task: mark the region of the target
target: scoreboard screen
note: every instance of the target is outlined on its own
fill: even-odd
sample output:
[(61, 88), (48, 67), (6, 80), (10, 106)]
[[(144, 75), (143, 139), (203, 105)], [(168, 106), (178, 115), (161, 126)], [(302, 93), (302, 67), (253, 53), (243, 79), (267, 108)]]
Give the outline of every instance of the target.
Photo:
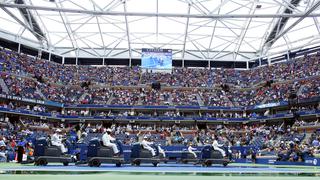
[(172, 69), (172, 50), (170, 49), (150, 49), (144, 48), (142, 49), (141, 62), (141, 67), (147, 69)]

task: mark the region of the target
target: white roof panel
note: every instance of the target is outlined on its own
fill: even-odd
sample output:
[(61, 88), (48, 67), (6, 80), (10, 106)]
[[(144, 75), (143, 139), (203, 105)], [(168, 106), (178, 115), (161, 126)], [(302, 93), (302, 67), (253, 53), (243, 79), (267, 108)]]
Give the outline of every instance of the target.
[[(283, 13), (288, 6), (289, 1), (275, 0), (170, 0), (81, 0), (57, 0), (53, 2), (46, 0), (25, 0), (26, 5), (36, 6), (41, 8), (29, 8), (31, 12), (49, 43), (50, 49), (73, 48), (84, 48), (95, 53), (95, 48), (116, 49), (123, 50), (130, 46), (135, 49), (144, 48), (170, 48), (180, 51), (186, 50), (195, 52), (210, 51), (206, 54), (217, 54), (214, 58), (218, 58), (222, 53), (237, 54), (246, 53), (259, 54), (263, 49), (265, 53), (273, 53), (302, 47), (309, 42), (315, 43), (320, 41), (319, 36), (320, 29), (319, 24), (320, 18), (307, 17), (277, 40), (268, 48), (262, 48), (272, 30), (276, 29), (279, 17), (260, 17), (266, 15), (273, 16)], [(35, 41), (36, 37), (2, 9), (0, 9), (0, 30)], [(301, 1), (297, 8), (293, 8), (293, 12), (302, 14), (315, 5), (317, 1)], [(15, 17), (28, 26), (29, 22), (24, 18), (17, 8), (12, 8), (6, 7)], [(300, 18), (289, 18), (289, 19), (280, 33), (284, 31)], [(320, 13), (319, 7), (312, 13)], [(204, 59), (213, 58), (204, 54)], [(14, 3), (14, 1), (7, 1), (7, 3)], [(43, 10), (49, 6), (50, 10)], [(199, 19), (195, 16), (204, 16)], [(235, 56), (237, 59), (244, 56)], [(190, 6), (190, 14), (187, 13)], [(102, 14), (94, 14), (98, 11)], [(69, 12), (75, 10), (78, 12)]]

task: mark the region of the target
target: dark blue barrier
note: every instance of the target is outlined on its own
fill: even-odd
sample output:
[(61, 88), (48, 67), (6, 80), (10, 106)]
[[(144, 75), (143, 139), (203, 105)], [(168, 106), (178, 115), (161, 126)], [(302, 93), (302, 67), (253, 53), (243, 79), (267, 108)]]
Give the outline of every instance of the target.
[(306, 115), (315, 114), (319, 114), (320, 112), (320, 110), (312, 110), (310, 111), (306, 111), (298, 112), (299, 115)]
[[(299, 162), (281, 161), (276, 161), (276, 158), (267, 158), (259, 157), (261, 158), (257, 158), (255, 162), (257, 164), (282, 165), (289, 165), (294, 166), (292, 165), (298, 166), (296, 165), (305, 166), (320, 166), (320, 158), (314, 158), (310, 157), (306, 158), (304, 162)], [(253, 159), (247, 159), (242, 158), (238, 159), (235, 159), (235, 162), (238, 163), (255, 163), (251, 160)]]
[[(23, 110), (17, 109), (13, 110), (11, 109), (0, 107), (0, 111), (10, 113), (15, 113), (24, 115), (41, 116), (42, 116), (55, 119), (76, 119), (80, 120), (84, 119), (87, 120), (129, 120), (127, 121), (134, 120), (142, 120), (157, 121), (161, 120), (166, 121), (217, 121), (228, 121), (239, 122), (244, 121), (263, 120), (267, 120), (277, 118), (284, 118), (286, 117), (289, 118), (294, 116), (291, 114), (278, 114), (270, 116), (264, 116), (249, 118), (221, 118), (199, 117), (174, 117), (160, 116), (156, 117), (152, 116), (89, 116), (67, 115), (52, 115), (51, 113), (43, 112), (38, 112), (30, 111), (22, 109)], [(315, 110), (317, 111), (309, 111), (299, 112), (300, 115), (313, 115), (320, 114), (320, 110)]]
[(120, 105), (105, 105), (87, 104), (80, 104), (78, 105), (64, 105), (65, 108), (107, 108), (126, 109), (133, 109), (131, 108), (138, 109), (193, 109), (193, 110), (195, 109), (200, 110), (200, 109), (204, 110), (208, 109), (211, 110), (234, 110), (241, 111), (245, 109), (242, 107), (232, 107), (208, 106), (138, 106)]
[[(138, 109), (180, 109), (201, 110), (225, 110), (238, 111), (242, 111), (246, 109), (249, 110), (261, 109), (266, 108), (280, 106), (287, 106), (288, 102), (287, 101), (283, 101), (274, 103), (262, 104), (253, 106), (243, 107), (234, 107), (212, 106), (142, 106), (120, 105), (106, 105), (88, 104), (68, 105), (57, 102), (51, 101), (46, 101), (33, 99), (23, 98), (15, 96), (0, 94), (0, 98), (29, 102), (33, 103), (40, 104), (57, 107), (74, 108), (104, 108), (125, 109), (133, 109), (131, 108)], [(320, 97), (312, 97), (314, 98), (299, 100), (299, 103), (313, 102), (318, 101), (320, 100)]]
[(45, 101), (44, 104), (46, 105), (58, 107), (64, 107), (64, 104), (52, 101)]
[(56, 102), (50, 101), (46, 101), (35, 99), (25, 98), (17, 96), (13, 96), (4, 94), (0, 94), (0, 98), (2, 98), (12, 100), (22, 101), (27, 102), (39, 104), (58, 107), (63, 107), (63, 104)]
[[(316, 158), (310, 157), (306, 158), (304, 162), (298, 162), (280, 161), (276, 161), (276, 157), (272, 158), (267, 158), (259, 157), (261, 158), (257, 158), (255, 163), (257, 164), (261, 164), (282, 165), (297, 165), (316, 166), (320, 166), (320, 158)], [(187, 146), (162, 146), (162, 149), (164, 149), (168, 158), (175, 160), (181, 158), (182, 154), (182, 152), (187, 150)], [(128, 163), (130, 155), (131, 151), (131, 146), (125, 145), (127, 146), (123, 146), (125, 159)], [(239, 159), (235, 159), (236, 164), (237, 163), (254, 163), (251, 158), (243, 159), (245, 158), (241, 158)], [(242, 152), (246, 149), (248, 150), (254, 146), (247, 146), (245, 147), (231, 147), (231, 151), (237, 150)], [(198, 146), (196, 151), (200, 152), (203, 147)], [(129, 158), (127, 160), (126, 156), (127, 157)]]
[(200, 106), (175, 106), (176, 109), (200, 109)]

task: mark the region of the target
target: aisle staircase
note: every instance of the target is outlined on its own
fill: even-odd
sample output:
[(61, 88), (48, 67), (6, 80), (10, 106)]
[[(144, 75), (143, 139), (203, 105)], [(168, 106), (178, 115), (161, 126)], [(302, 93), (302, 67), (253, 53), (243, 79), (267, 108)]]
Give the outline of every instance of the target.
[(172, 99), (172, 94), (170, 92), (168, 100), (169, 105), (172, 105), (170, 106), (174, 105)]
[(301, 95), (303, 88), (304, 90), (305, 85), (301, 85), (296, 94), (297, 96)]
[(265, 104), (269, 97), (270, 96), (266, 96), (260, 103), (261, 104)]
[(85, 96), (89, 96), (90, 95), (86, 92), (85, 92), (80, 96), (78, 101), (81, 102), (87, 97)]
[(142, 100), (140, 95), (137, 103), (137, 105), (142, 105)]
[(44, 95), (39, 88), (36, 88), (35, 94), (36, 93), (40, 95), (40, 96), (43, 100), (47, 100), (47, 99)]
[[(234, 104), (227, 96), (225, 91), (221, 92), (223, 93), (223, 99), (227, 101), (228, 101), (229, 104)], [(236, 105), (239, 106), (239, 104)]]
[(0, 80), (0, 85), (2, 89), (2, 90), (5, 94), (9, 94), (9, 90), (5, 82), (1, 77)]
[(112, 92), (112, 94), (108, 100), (107, 103), (109, 106), (114, 98), (114, 94)]
[(307, 143), (311, 136), (311, 133), (306, 133), (304, 138), (302, 142), (300, 143), (304, 144)]
[(199, 94), (196, 94), (196, 96), (199, 106), (204, 106), (204, 103)]

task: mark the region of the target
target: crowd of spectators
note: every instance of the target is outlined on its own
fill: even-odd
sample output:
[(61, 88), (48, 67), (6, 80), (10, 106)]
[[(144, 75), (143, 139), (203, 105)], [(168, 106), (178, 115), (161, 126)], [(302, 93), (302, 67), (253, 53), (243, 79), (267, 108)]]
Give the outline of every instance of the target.
[(171, 93), (172, 97), (172, 101), (174, 105), (184, 105), (199, 106), (199, 103), (197, 95), (198, 95), (198, 91), (197, 90), (191, 91), (174, 89)]
[(111, 102), (111, 104), (124, 105), (136, 105), (138, 103), (139, 99), (139, 91), (136, 89), (131, 90), (129, 89), (116, 89), (115, 91), (114, 89), (114, 94), (113, 98)]
[(64, 85), (50, 84), (41, 84), (40, 87), (40, 89), (42, 93), (44, 96), (44, 100), (56, 101), (57, 102), (68, 104), (77, 104), (81, 103), (80, 97), (83, 95), (84, 91), (82, 88), (74, 86), (70, 87), (62, 86)]
[[(155, 81), (157, 81), (164, 84), (165, 85), (169, 86), (190, 87), (209, 87), (208, 83), (213, 81), (212, 80), (213, 74), (211, 74), (211, 70), (207, 69), (184, 68), (183, 68), (174, 68), (171, 73), (165, 72), (159, 72), (155, 73), (149, 72), (143, 73), (142, 76), (141, 80), (143, 84), (149, 84)], [(210, 83), (210, 88), (212, 84), (213, 83)]]
[[(196, 68), (174, 68), (170, 73), (164, 72), (144, 72), (140, 67), (121, 67), (73, 66), (63, 65), (39, 59), (7, 50), (1, 49), (0, 54), (0, 75), (9, 91), (8, 95), (18, 96), (25, 98), (54, 101), (69, 104), (101, 104), (124, 105), (180, 105), (236, 107), (241, 106), (250, 106), (275, 102), (287, 101), (289, 97), (289, 92), (296, 92), (298, 99), (306, 99), (320, 96), (320, 73), (319, 54), (313, 55), (290, 61), (248, 70)], [(200, 146), (213, 141), (213, 135), (219, 136), (219, 142), (227, 146), (239, 147), (250, 146), (257, 147), (258, 155), (270, 155), (277, 156), (278, 160), (303, 161), (304, 154), (310, 156), (320, 153), (320, 135), (318, 131), (307, 135), (298, 129), (319, 125), (318, 121), (309, 122), (300, 120), (295, 122), (293, 126), (287, 126), (283, 123), (268, 125), (263, 123), (248, 125), (209, 125), (205, 127), (196, 125), (150, 124), (115, 124), (109, 125), (115, 135), (127, 145), (140, 140), (144, 135), (151, 136), (162, 145), (185, 145), (190, 143)], [(71, 124), (23, 118), (13, 121), (6, 117), (0, 117), (0, 145), (5, 144), (7, 150), (16, 148), (18, 141), (25, 141), (31, 137), (47, 135), (51, 134), (53, 129), (61, 128), (66, 132), (77, 131), (78, 139), (82, 138), (79, 134), (86, 133), (88, 138), (102, 133), (106, 127), (101, 123), (82, 123)], [(221, 111), (205, 112), (180, 112), (176, 110), (154, 111), (147, 112), (131, 110), (123, 111), (91, 111), (84, 109), (49, 110), (47, 106), (35, 105), (20, 105), (11, 102), (1, 104), (0, 107), (64, 115), (99, 116), (115, 116), (194, 117), (236, 118), (247, 117), (255, 117), (265, 115), (260, 112), (225, 112)], [(148, 85), (154, 82), (159, 82), (166, 87), (161, 90), (151, 89)], [(238, 156), (244, 156), (244, 152), (232, 152)], [(3, 88), (0, 84), (0, 93), (3, 94)], [(316, 108), (308, 108), (302, 110), (313, 110)]]
[[(294, 90), (300, 99), (316, 97), (320, 95), (319, 62), (319, 54), (312, 55), (290, 61), (248, 70), (196, 68), (173, 68), (171, 72), (145, 72), (139, 67), (110, 67), (106, 66), (102, 67), (92, 66), (73, 66), (63, 65), (10, 51), (1, 49), (0, 54), (0, 62), (1, 76), (9, 90), (9, 95), (12, 95), (35, 99), (48, 100), (69, 104), (104, 104), (127, 105), (197, 105), (232, 107), (235, 106), (251, 106), (275, 102), (288, 101), (288, 91)], [(169, 89), (159, 90), (150, 89), (148, 85), (154, 82), (160, 82), (163, 86), (168, 86)], [(187, 89), (180, 89), (185, 86)]]
[(83, 99), (80, 99), (80, 103), (83, 104), (108, 104), (108, 102), (112, 96), (113, 95), (113, 91), (109, 88), (93, 88), (89, 89), (85, 92), (84, 97)]
[[(122, 124), (111, 124), (107, 126), (112, 130), (114, 136), (126, 145), (130, 145), (135, 142), (141, 141), (144, 136), (151, 137), (157, 144), (168, 145), (185, 146), (191, 143), (195, 146), (201, 146), (212, 143), (215, 137), (218, 137), (218, 141), (226, 147), (234, 147), (232, 153), (233, 157), (245, 157), (251, 153), (243, 150), (239, 152), (236, 147), (250, 147), (258, 156), (272, 156), (277, 158), (282, 161), (303, 161), (306, 156), (318, 155), (320, 152), (320, 134), (317, 132), (309, 133), (307, 138), (306, 133), (298, 130), (296, 126), (288, 126), (283, 123), (270, 125), (262, 123), (236, 125), (208, 124), (205, 126), (199, 126), (195, 124), (184, 125), (159, 123), (129, 124)], [(74, 137), (82, 142), (87, 142), (94, 137), (101, 137), (106, 126), (100, 122), (84, 123), (76, 123), (70, 124), (51, 121), (45, 121), (23, 118), (18, 121), (13, 121), (6, 118), (0, 118), (0, 124), (2, 128), (0, 132), (1, 140), (12, 149), (16, 148), (18, 141), (32, 141), (32, 138), (36, 138), (40, 136), (47, 136), (53, 133), (54, 129), (61, 128), (69, 137), (71, 132), (77, 137)], [(12, 147), (12, 142), (17, 143)], [(295, 124), (301, 124), (300, 121)], [(309, 122), (313, 124), (318, 122)]]
[(23, 78), (16, 76), (12, 76), (4, 74), (3, 73), (2, 77), (7, 86), (9, 90), (10, 95), (19, 96), (25, 98), (38, 99), (42, 99), (38, 92), (37, 93), (37, 88), (38, 84), (32, 80), (31, 79)]
[(141, 104), (144, 105), (171, 105), (171, 103), (170, 99), (171, 95), (170, 92), (166, 91), (161, 91), (153, 89), (143, 89), (145, 88), (141, 89), (140, 97), (141, 99)]
[(317, 152), (318, 155), (320, 152), (320, 133), (316, 131), (314, 132), (310, 135), (309, 139), (307, 139), (307, 144), (308, 144), (314, 148), (316, 148)]
[(301, 99), (306, 99), (314, 97), (319, 97), (320, 95), (320, 78), (315, 78), (313, 79), (312, 79), (308, 81), (304, 81), (303, 86), (301, 90), (301, 94), (300, 92), (299, 97)]
[(230, 107), (234, 106), (234, 105), (226, 95), (226, 93), (224, 90), (218, 89), (215, 89), (211, 90), (203, 90), (199, 91), (199, 94), (202, 100), (204, 105), (207, 106)]

